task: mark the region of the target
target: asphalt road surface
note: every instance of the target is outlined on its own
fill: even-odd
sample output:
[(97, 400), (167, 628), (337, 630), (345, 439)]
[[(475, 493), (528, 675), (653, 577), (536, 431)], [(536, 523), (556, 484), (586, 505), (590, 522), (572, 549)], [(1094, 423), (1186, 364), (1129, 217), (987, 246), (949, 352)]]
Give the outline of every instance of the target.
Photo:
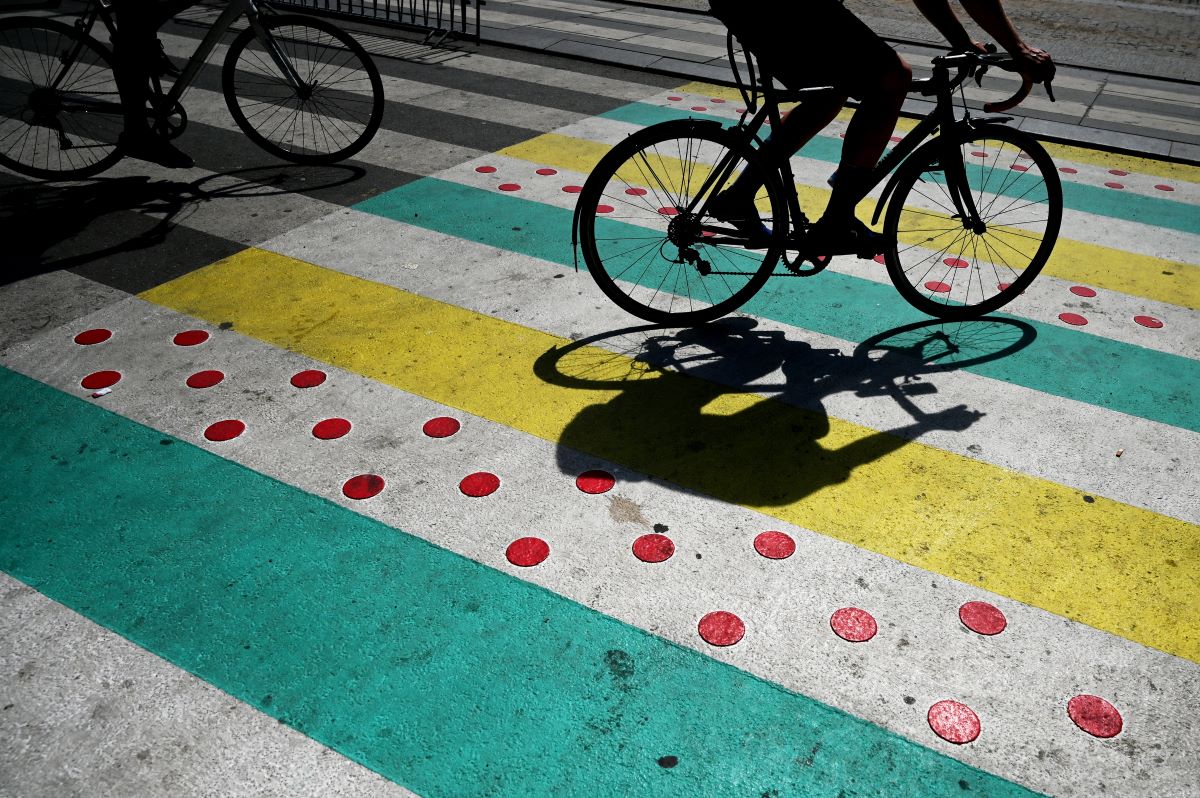
[[(1200, 4), (1193, 0), (1160, 0), (1152, 3), (1130, 2), (1123, 0), (1007, 0), (1005, 7), (1025, 39), (1048, 50), (1062, 63), (1200, 82), (1200, 61), (1197, 57), (1197, 43), (1200, 39)], [(941, 39), (909, 0), (845, 0), (848, 6), (885, 37), (936, 44)], [(708, 8), (707, 0), (658, 0), (654, 5), (686, 9), (704, 10)]]

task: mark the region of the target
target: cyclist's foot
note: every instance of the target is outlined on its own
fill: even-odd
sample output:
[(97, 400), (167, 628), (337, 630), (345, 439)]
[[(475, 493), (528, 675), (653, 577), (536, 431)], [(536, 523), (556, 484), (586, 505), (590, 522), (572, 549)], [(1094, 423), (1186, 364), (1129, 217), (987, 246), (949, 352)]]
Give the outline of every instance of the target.
[(742, 235), (749, 239), (747, 246), (756, 245), (765, 246), (771, 235), (771, 230), (763, 223), (759, 212), (751, 198), (736, 198), (726, 191), (719, 194), (709, 202), (707, 209), (709, 214), (718, 220), (730, 224)]
[(860, 258), (869, 259), (885, 251), (885, 236), (872, 230), (865, 224), (856, 218), (834, 222), (822, 218), (809, 229), (807, 236), (808, 248), (812, 253), (822, 255), (832, 255), (853, 254)]
[(133, 136), (125, 135), (121, 137), (121, 146), (126, 156), (154, 163), (169, 168), (191, 168), (195, 163), (190, 156), (176, 148), (166, 140), (147, 132)]

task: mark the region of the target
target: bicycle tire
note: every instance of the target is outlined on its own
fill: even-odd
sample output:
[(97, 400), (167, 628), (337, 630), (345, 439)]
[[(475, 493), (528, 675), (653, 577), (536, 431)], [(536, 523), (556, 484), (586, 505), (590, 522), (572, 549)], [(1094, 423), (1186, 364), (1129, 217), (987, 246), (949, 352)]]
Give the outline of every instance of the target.
[(272, 155), (299, 164), (327, 164), (341, 161), (359, 152), (374, 137), (382, 120), (384, 101), (382, 82), (377, 66), (361, 45), (348, 34), (324, 19), (293, 15), (273, 15), (259, 20), (312, 93), (306, 97), (291, 86), (250, 26), (233, 40), (223, 65), (222, 82), (226, 103), (237, 125), (255, 144)]
[[(788, 210), (778, 172), (765, 166), (756, 149), (744, 144), (738, 134), (715, 123), (695, 120), (673, 120), (644, 128), (616, 145), (602, 158), (583, 185), (578, 201), (579, 241), (586, 266), (602, 292), (623, 310), (652, 323), (686, 326), (712, 321), (737, 309), (762, 288), (778, 260), (787, 231)], [(695, 217), (684, 212), (692, 190), (697, 190), (726, 151), (735, 152), (737, 172), (751, 165), (766, 176), (757, 204), (769, 203), (770, 242), (763, 250), (719, 242), (727, 238), (711, 231), (686, 242), (708, 265), (708, 274), (697, 264), (681, 262), (683, 247), (679, 246), (681, 225), (721, 225), (705, 213)]]
[(0, 165), (17, 172), (40, 179), (76, 179), (91, 176), (112, 167), (122, 156), (119, 140), (125, 126), (111, 52), (98, 41), (57, 20), (31, 17), (0, 18)]
[(1010, 127), (995, 124), (966, 128), (951, 133), (963, 155), (969, 186), (984, 225), (982, 230), (969, 229), (957, 218), (940, 160), (945, 142), (940, 139), (925, 144), (903, 163), (885, 215), (884, 233), (893, 244), (884, 255), (890, 278), (903, 297), (918, 310), (940, 319), (970, 319), (995, 311), (1021, 295), (1041, 271), (1053, 251), (1061, 225), (1063, 205), (1061, 182), (1051, 156), (1034, 137)]

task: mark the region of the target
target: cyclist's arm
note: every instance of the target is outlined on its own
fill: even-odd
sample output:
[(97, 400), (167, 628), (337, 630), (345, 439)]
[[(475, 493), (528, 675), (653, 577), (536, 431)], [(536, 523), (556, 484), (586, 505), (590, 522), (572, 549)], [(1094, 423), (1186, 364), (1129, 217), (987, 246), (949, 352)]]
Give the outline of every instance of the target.
[[(1049, 54), (1041, 49), (1029, 46), (1022, 40), (1006, 13), (1000, 0), (959, 0), (969, 15), (1008, 52), (1021, 64), (1021, 71), (1037, 81), (1045, 81), (1054, 78), (1055, 66)], [(948, 0), (913, 0), (921, 12), (943, 35), (955, 50), (980, 49), (980, 45), (972, 41), (950, 6)]]

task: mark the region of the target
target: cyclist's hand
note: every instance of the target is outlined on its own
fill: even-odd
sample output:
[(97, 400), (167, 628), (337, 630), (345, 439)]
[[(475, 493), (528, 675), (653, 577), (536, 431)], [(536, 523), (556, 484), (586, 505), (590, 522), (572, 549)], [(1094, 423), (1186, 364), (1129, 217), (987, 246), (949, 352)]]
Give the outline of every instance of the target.
[(1018, 48), (1010, 53), (1016, 62), (1019, 72), (1027, 76), (1035, 82), (1046, 83), (1052, 80), (1057, 69), (1050, 54), (1042, 49), (1030, 46), (1022, 43)]

